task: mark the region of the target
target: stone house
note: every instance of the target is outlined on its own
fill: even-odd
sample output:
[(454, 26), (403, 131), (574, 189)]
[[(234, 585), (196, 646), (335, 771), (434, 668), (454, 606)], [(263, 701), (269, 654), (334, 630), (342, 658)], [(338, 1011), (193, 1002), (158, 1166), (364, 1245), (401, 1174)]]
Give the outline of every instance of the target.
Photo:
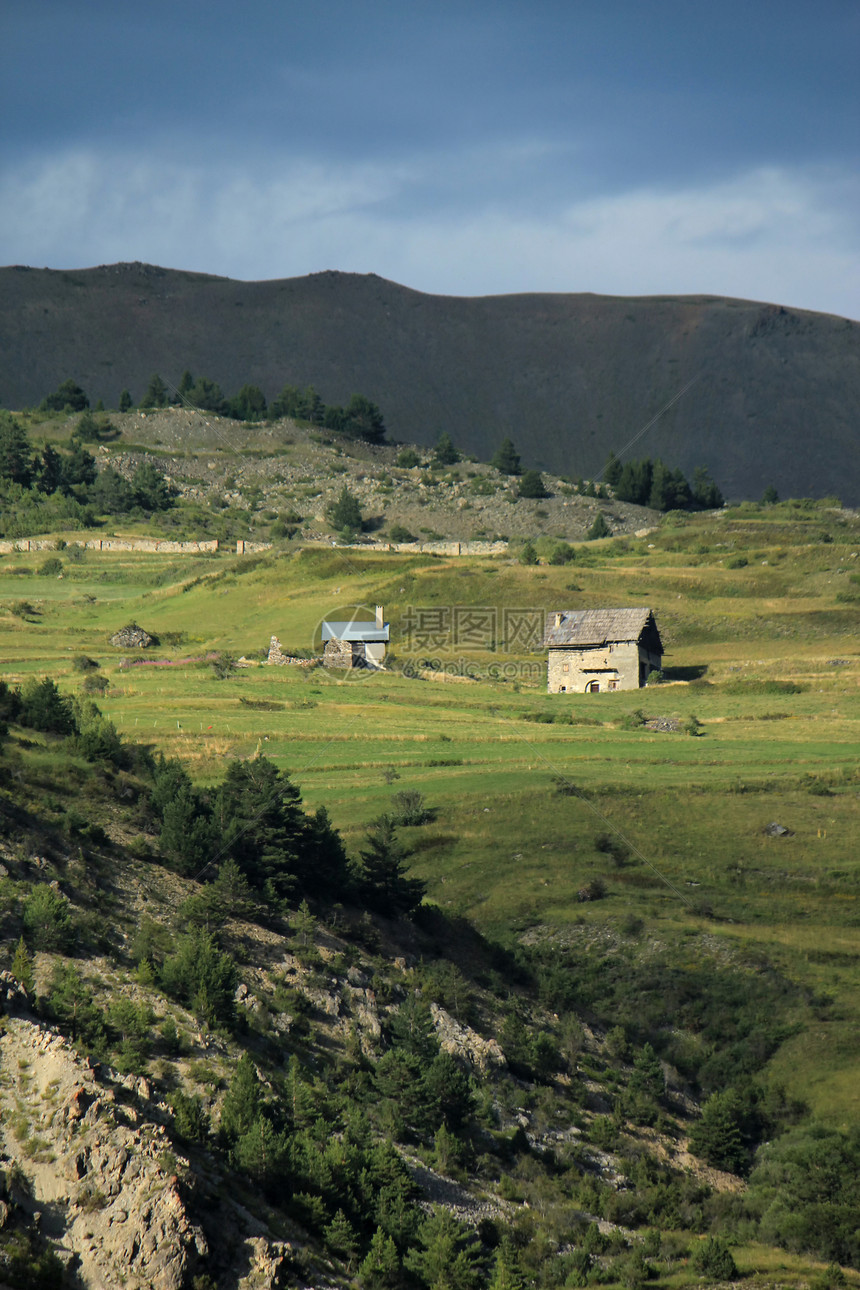
[(324, 621), (321, 630), (323, 646), (323, 662), (325, 666), (335, 668), (372, 667), (383, 667), (389, 636), (389, 625), (384, 622), (382, 606), (376, 606), (374, 622), (354, 619), (347, 621)]
[(653, 612), (647, 608), (556, 611), (548, 615), (543, 644), (548, 650), (548, 693), (593, 693), (605, 691), (638, 689), (645, 684), (650, 672), (661, 668), (663, 648)]

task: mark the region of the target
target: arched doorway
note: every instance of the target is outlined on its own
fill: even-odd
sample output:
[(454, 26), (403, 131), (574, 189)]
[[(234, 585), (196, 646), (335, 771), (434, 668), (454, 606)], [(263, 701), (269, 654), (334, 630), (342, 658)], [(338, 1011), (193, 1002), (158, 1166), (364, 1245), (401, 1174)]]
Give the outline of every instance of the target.
[(586, 684), (585, 691), (587, 693), (598, 693), (600, 689), (600, 684), (598, 680), (591, 680)]

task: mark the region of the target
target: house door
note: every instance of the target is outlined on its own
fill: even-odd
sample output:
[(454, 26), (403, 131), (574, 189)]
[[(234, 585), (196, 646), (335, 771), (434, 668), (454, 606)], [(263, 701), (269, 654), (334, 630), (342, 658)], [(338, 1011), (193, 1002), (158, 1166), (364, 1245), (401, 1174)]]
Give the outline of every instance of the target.
[(590, 680), (585, 687), (585, 693), (598, 693), (600, 689), (600, 684), (598, 680)]

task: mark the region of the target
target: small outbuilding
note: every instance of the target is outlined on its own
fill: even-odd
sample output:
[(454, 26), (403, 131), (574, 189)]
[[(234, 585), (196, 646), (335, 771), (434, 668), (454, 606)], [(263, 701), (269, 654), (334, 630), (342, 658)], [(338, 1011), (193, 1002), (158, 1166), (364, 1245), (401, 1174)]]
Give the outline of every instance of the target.
[(660, 668), (664, 651), (653, 612), (647, 608), (556, 611), (548, 615), (543, 645), (548, 649), (548, 693), (587, 693), (637, 689), (645, 685), (651, 672)]
[(383, 666), (389, 637), (389, 625), (384, 622), (382, 606), (376, 606), (375, 620), (324, 621), (321, 630), (323, 646), (323, 664), (328, 667), (348, 669), (358, 667), (379, 668)]

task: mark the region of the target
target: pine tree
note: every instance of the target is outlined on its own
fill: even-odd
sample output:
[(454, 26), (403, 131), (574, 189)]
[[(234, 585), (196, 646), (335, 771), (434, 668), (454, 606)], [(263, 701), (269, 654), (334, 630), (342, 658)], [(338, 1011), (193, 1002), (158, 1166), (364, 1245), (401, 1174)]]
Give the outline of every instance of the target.
[(329, 508), (328, 517), (335, 529), (340, 530), (360, 531), (363, 525), (363, 518), (359, 502), (349, 490), (348, 486), (344, 484), (336, 502)]
[(29, 487), (32, 476), (30, 460), (30, 447), (26, 432), (19, 423), (7, 412), (0, 410), (0, 480), (19, 484), (23, 487)]
[(496, 1252), (492, 1275), (489, 1284), (489, 1290), (523, 1290), (525, 1283), (517, 1252), (509, 1235), (505, 1234), (502, 1238)]
[(390, 1027), (392, 1044), (417, 1057), (424, 1064), (431, 1063), (439, 1053), (439, 1046), (431, 1009), (426, 1000), (413, 993), (409, 993), (404, 1001), (390, 1019)]
[(302, 811), (299, 789), (266, 758), (261, 756), (244, 762), (234, 761), (229, 765), (223, 784), (215, 795), (214, 814), (216, 825), (229, 851), (251, 884), (276, 904), (288, 896), (294, 889), (308, 835), (307, 821)]
[(473, 1290), (481, 1282), (480, 1254), (467, 1229), (448, 1210), (438, 1209), (423, 1222), (418, 1233), (419, 1247), (408, 1250), (405, 1259), (406, 1268), (413, 1272), (429, 1287), (449, 1286), (451, 1290)]
[(40, 406), (41, 410), (52, 410), (62, 412), (68, 408), (73, 412), (80, 412), (89, 406), (89, 399), (78, 384), (73, 379), (69, 378), (58, 387), (55, 392), (44, 399)]
[(365, 1290), (389, 1290), (398, 1284), (400, 1277), (400, 1261), (395, 1244), (391, 1237), (385, 1233), (381, 1227), (377, 1227), (371, 1242), (369, 1251), (359, 1267), (358, 1278)]
[(232, 1154), (237, 1166), (256, 1181), (265, 1184), (273, 1182), (282, 1171), (286, 1155), (286, 1145), (282, 1136), (277, 1131), (268, 1117), (261, 1114), (256, 1118), (251, 1126), (236, 1141)]
[(398, 840), (394, 826), (388, 817), (382, 816), (371, 825), (367, 834), (368, 841), (366, 849), (360, 853), (362, 861), (364, 896), (371, 907), (386, 915), (409, 914), (421, 903), (426, 887), (422, 880), (406, 878), (404, 866), (408, 851)]
[(622, 473), (622, 464), (619, 459), (615, 456), (614, 451), (610, 449), (606, 464), (603, 469), (602, 476), (606, 484), (613, 488), (617, 485)]
[(22, 935), (15, 949), (11, 967), (12, 975), (29, 995), (33, 993), (35, 986), (33, 959), (28, 950)]
[(694, 1125), (690, 1134), (690, 1147), (693, 1153), (715, 1168), (738, 1174), (745, 1172), (749, 1162), (749, 1155), (744, 1143), (742, 1129), (743, 1109), (737, 1096), (732, 1089), (713, 1094), (704, 1104), (700, 1120)]
[(595, 518), (586, 535), (587, 540), (598, 540), (612, 535), (612, 531), (608, 524), (601, 510)]
[(151, 377), (144, 396), (139, 405), (141, 409), (161, 408), (168, 406), (168, 394), (166, 385), (158, 374), (154, 373)]
[(348, 1272), (352, 1270), (360, 1247), (358, 1237), (354, 1228), (347, 1218), (342, 1209), (338, 1209), (332, 1221), (325, 1227), (323, 1235), (326, 1245), (338, 1255), (345, 1264)]
[(222, 1132), (234, 1143), (244, 1134), (249, 1132), (259, 1117), (262, 1107), (262, 1088), (253, 1061), (246, 1051), (235, 1065), (229, 1086), (222, 1102), (220, 1124)]
[(630, 1082), (630, 1089), (635, 1093), (643, 1093), (656, 1099), (661, 1097), (665, 1090), (665, 1078), (661, 1064), (652, 1046), (647, 1042), (634, 1058), (633, 1070)]
[(501, 473), (509, 475), (516, 476), (521, 473), (521, 460), (510, 438), (505, 437), (491, 460), (491, 465)]
[(385, 428), (381, 411), (375, 403), (362, 394), (353, 394), (344, 411), (343, 429), (348, 433), (369, 443), (383, 443), (385, 439)]
[(438, 440), (434, 450), (434, 461), (440, 465), (453, 465), (460, 461), (460, 453), (454, 445), (449, 433), (443, 431)]
[(121, 413), (125, 413), (131, 410), (133, 404), (130, 393), (127, 389), (123, 389), (119, 395), (118, 410)]
[(549, 496), (541, 473), (535, 470), (527, 470), (521, 477), (517, 491), (519, 497), (530, 499), (541, 499)]

